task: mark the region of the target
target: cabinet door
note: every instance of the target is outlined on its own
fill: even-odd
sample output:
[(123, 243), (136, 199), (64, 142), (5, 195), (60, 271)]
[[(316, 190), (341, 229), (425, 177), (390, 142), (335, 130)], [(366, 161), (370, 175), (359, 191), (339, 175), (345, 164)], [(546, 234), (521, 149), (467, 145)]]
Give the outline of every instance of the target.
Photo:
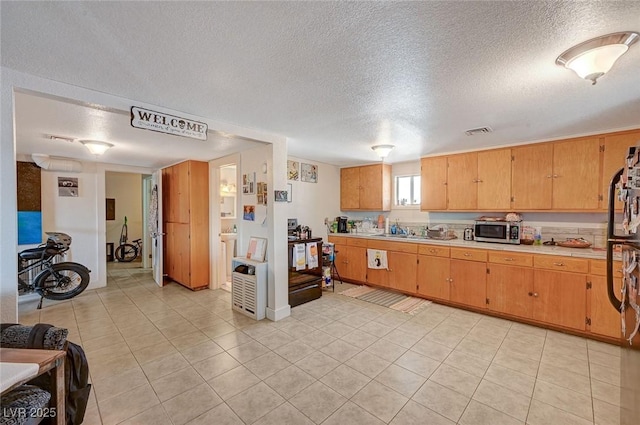
[(360, 208), (360, 201), (359, 197), (360, 191), (360, 171), (358, 167), (352, 168), (342, 168), (340, 171), (341, 176), (340, 185), (340, 207), (342, 211), (352, 210), (356, 210)]
[[(604, 137), (604, 149), (603, 174), (601, 188), (602, 201), (601, 202), (601, 208), (607, 211), (608, 205), (609, 185), (613, 176), (619, 169), (623, 168), (625, 159), (628, 153), (629, 147), (637, 145), (640, 141), (640, 130), (626, 133)], [(615, 204), (616, 210), (622, 211), (622, 203), (616, 199)]]
[(397, 252), (388, 252), (389, 280), (390, 287), (394, 289), (411, 293), (416, 293), (417, 259), (417, 255), (413, 254)]
[(586, 275), (535, 269), (534, 274), (534, 299), (533, 318), (540, 321), (585, 331), (586, 311)]
[(446, 300), (450, 300), (450, 259), (433, 256), (418, 255), (417, 276), (417, 293), (432, 298)]
[(512, 198), (513, 196), (512, 208), (516, 210), (525, 210), (550, 209), (552, 205), (553, 148), (552, 144), (547, 143), (513, 148), (512, 153), (513, 158), (512, 165)]
[(598, 209), (599, 205), (598, 195), (600, 191), (599, 156), (599, 138), (596, 137), (554, 143), (553, 162), (553, 182), (552, 209)]
[(607, 293), (607, 284), (605, 276), (596, 276), (590, 275), (589, 279), (592, 285), (591, 292), (591, 325), (590, 329), (592, 333), (618, 338), (621, 338), (621, 325), (620, 312), (613, 307), (609, 301)]
[(477, 205), (478, 209), (483, 210), (493, 209), (498, 210), (509, 210), (511, 206), (510, 200), (511, 196), (511, 149), (500, 149), (498, 150), (484, 151), (478, 152), (478, 163)]
[(450, 300), (456, 302), (466, 305), (481, 308), (486, 308), (486, 263), (453, 259), (451, 262), (451, 285)]
[(174, 216), (175, 222), (182, 223), (190, 223), (190, 164), (188, 160), (172, 167), (174, 169), (172, 176), (174, 183), (171, 188), (175, 196), (172, 196), (172, 207), (175, 208)]
[(507, 266), (499, 264), (490, 264), (487, 276), (487, 297), (488, 301), (487, 308), (493, 311), (509, 314), (516, 316), (528, 318), (532, 318), (533, 300), (533, 269), (521, 267)]
[(355, 281), (365, 283), (367, 279), (367, 269), (366, 248), (360, 247), (348, 246), (346, 251), (347, 253), (347, 270), (349, 278)]
[(447, 199), (448, 197), (447, 209), (452, 210), (466, 210), (477, 209), (478, 173), (477, 162), (478, 154), (475, 152), (465, 154), (449, 156), (447, 159)]
[(444, 210), (447, 208), (447, 157), (421, 158), (421, 211)]
[(360, 181), (359, 208), (363, 210), (372, 210), (381, 211), (390, 210), (391, 192), (390, 165), (379, 164), (359, 167), (360, 171)]

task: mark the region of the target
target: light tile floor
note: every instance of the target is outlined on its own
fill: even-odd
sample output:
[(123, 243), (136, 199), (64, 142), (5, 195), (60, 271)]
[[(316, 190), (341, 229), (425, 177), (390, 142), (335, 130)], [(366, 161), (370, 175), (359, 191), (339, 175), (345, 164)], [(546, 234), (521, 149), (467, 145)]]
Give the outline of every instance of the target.
[(108, 287), (87, 292), (69, 302), (47, 305), (40, 311), (20, 312), (21, 323), (47, 322), (70, 329), (70, 339), (82, 345), (89, 360), (93, 389), (84, 424), (262, 424), (462, 424), (467, 425), (498, 424), (619, 424), (619, 347), (434, 304), (412, 316), (337, 294), (349, 285), (339, 286), (337, 293), (325, 292), (321, 299), (296, 307), (289, 318), (276, 322), (265, 320), (258, 322), (230, 310), (230, 293), (221, 290), (192, 292), (176, 284), (157, 287), (148, 270), (110, 268)]

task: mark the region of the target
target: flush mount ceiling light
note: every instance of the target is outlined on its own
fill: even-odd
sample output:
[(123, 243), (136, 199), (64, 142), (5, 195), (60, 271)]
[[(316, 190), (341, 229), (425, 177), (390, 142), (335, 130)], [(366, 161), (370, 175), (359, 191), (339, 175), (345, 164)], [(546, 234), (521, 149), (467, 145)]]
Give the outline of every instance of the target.
[(636, 32), (619, 32), (598, 37), (579, 44), (569, 49), (560, 55), (556, 60), (556, 64), (574, 70), (579, 77), (592, 81), (594, 86), (598, 78), (610, 70), (615, 62), (629, 49), (629, 46), (636, 42), (640, 35)]
[(388, 145), (378, 145), (372, 146), (372, 150), (382, 159), (383, 159), (388, 156), (389, 153), (393, 150), (395, 146), (394, 145), (390, 145), (386, 144)]
[(91, 140), (83, 140), (79, 141), (94, 155), (101, 155), (114, 145), (106, 142)]

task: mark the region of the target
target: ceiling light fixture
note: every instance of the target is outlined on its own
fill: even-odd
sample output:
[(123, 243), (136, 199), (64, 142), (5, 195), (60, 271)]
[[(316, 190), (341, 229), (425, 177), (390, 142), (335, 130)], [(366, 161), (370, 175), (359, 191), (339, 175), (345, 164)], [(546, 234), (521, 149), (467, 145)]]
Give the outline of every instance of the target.
[(109, 143), (100, 141), (92, 140), (81, 140), (80, 142), (93, 154), (97, 156), (101, 155), (109, 149), (115, 145)]
[(383, 159), (388, 156), (389, 153), (393, 150), (395, 146), (386, 144), (384, 145), (378, 145), (372, 146), (372, 150), (382, 159)]
[(574, 70), (579, 77), (592, 81), (595, 86), (597, 79), (609, 71), (617, 60), (629, 49), (629, 46), (636, 42), (640, 36), (637, 32), (619, 32), (598, 37), (579, 44), (563, 52), (556, 60), (556, 64)]

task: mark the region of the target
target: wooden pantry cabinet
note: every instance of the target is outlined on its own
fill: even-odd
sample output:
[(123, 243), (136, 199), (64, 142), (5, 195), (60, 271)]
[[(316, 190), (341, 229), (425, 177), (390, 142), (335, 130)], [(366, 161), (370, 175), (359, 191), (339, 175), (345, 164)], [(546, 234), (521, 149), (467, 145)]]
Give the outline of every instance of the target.
[(196, 161), (186, 161), (162, 170), (163, 186), (163, 228), (166, 235), (164, 247), (164, 272), (171, 279), (193, 290), (207, 288), (209, 283), (209, 163)]
[(391, 208), (391, 166), (388, 164), (376, 164), (366, 166), (343, 168), (340, 171), (341, 175), (340, 192), (340, 207), (342, 211), (366, 210), (367, 211), (389, 211)]

